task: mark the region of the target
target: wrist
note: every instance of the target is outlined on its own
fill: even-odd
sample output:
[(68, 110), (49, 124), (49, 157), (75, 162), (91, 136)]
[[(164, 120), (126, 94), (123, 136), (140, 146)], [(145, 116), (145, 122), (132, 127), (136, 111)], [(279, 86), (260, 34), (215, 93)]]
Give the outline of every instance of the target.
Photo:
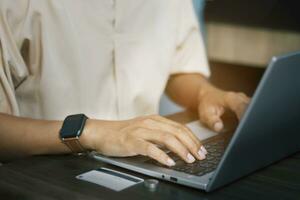
[(94, 143), (95, 139), (94, 138), (96, 134), (95, 133), (97, 132), (95, 124), (96, 122), (96, 120), (91, 119), (87, 119), (85, 125), (85, 126), (81, 135), (79, 139), (80, 144), (88, 151), (92, 151), (95, 150)]
[(201, 102), (201, 101), (205, 95), (206, 96), (209, 93), (213, 92), (217, 90), (217, 88), (216, 88), (210, 84), (208, 83), (204, 83), (206, 84), (203, 84), (199, 87), (198, 92), (198, 103)]

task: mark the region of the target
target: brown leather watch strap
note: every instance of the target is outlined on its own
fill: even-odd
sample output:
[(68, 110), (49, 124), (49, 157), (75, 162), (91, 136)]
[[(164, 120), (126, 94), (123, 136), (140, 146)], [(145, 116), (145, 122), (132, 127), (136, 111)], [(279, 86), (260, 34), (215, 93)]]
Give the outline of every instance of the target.
[(76, 154), (80, 154), (86, 152), (85, 148), (80, 144), (79, 139), (80, 138), (65, 138), (61, 141), (69, 147), (72, 152)]

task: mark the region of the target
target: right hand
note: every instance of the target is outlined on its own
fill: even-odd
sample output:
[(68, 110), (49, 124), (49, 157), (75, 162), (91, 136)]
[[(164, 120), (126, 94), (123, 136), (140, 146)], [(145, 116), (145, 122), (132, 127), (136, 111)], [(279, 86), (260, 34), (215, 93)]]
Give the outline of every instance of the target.
[(90, 150), (94, 150), (106, 156), (115, 156), (120, 157), (140, 155), (148, 156), (167, 166), (174, 166), (175, 162), (162, 150), (157, 145), (165, 147), (175, 153), (185, 161), (189, 163), (195, 162), (195, 158), (199, 160), (204, 159), (207, 152), (197, 137), (186, 127), (178, 123), (157, 115), (152, 115), (150, 116), (145, 116), (123, 121), (112, 121), (88, 120), (84, 131), (80, 139), (84, 147)]

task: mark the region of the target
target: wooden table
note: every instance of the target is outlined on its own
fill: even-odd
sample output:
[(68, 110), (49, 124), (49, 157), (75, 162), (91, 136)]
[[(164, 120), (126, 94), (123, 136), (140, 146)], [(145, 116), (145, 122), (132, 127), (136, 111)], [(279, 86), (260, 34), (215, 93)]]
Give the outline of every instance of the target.
[[(0, 166), (0, 200), (19, 199), (25, 200), (28, 199), (83, 199), (87, 200), (94, 199), (107, 199), (111, 200), (118, 199), (141, 199), (145, 200), (152, 199), (185, 199), (183, 200), (202, 199), (276, 199), (300, 199), (300, 152), (273, 165), (254, 173), (220, 189), (211, 193), (206, 193), (202, 191), (164, 181), (160, 181), (159, 185), (156, 191), (151, 191), (144, 187), (142, 183), (120, 192), (116, 192), (88, 182), (77, 180), (75, 176), (93, 169), (96, 169), (103, 166), (114, 169), (146, 179), (151, 178), (149, 177), (99, 162), (87, 157), (77, 157), (72, 155), (52, 156), (36, 156), (14, 161)], [(196, 117), (194, 115), (186, 113), (182, 115), (171, 116), (170, 118), (184, 122)]]

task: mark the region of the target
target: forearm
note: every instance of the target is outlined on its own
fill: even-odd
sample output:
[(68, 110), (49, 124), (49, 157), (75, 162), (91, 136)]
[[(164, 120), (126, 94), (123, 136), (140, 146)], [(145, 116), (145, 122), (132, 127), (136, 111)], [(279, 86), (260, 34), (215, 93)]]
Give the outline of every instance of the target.
[[(79, 140), (84, 149), (89, 151), (93, 150), (108, 156), (128, 156), (141, 155), (148, 156), (163, 164), (170, 166), (175, 165), (175, 162), (163, 151), (156, 146), (156, 144), (163, 145), (167, 147), (188, 163), (194, 162), (196, 158), (200, 160), (204, 159), (207, 152), (201, 143), (193, 133), (184, 126), (180, 124), (157, 115), (152, 115), (148, 116), (143, 116), (128, 120), (116, 121), (109, 121), (88, 119), (85, 124), (84, 128)], [(68, 153), (71, 151), (59, 140), (59, 131), (63, 121), (56, 121), (36, 120), (10, 116), (0, 113), (0, 161), (6, 160), (21, 156), (43, 154)]]
[(70, 152), (68, 148), (60, 141), (59, 136), (59, 131), (62, 125), (62, 121), (55, 121), (37, 120), (12, 116), (0, 113), (0, 156), (1, 160), (5, 159), (10, 158), (29, 155), (46, 154), (50, 154), (65, 153)]
[(211, 84), (209, 82), (205, 77), (199, 74), (178, 74), (176, 75), (172, 75), (169, 80), (167, 84), (166, 91), (167, 95), (174, 101), (180, 105), (190, 109), (196, 110), (199, 104), (199, 99), (201, 95), (208, 91), (217, 89)]

